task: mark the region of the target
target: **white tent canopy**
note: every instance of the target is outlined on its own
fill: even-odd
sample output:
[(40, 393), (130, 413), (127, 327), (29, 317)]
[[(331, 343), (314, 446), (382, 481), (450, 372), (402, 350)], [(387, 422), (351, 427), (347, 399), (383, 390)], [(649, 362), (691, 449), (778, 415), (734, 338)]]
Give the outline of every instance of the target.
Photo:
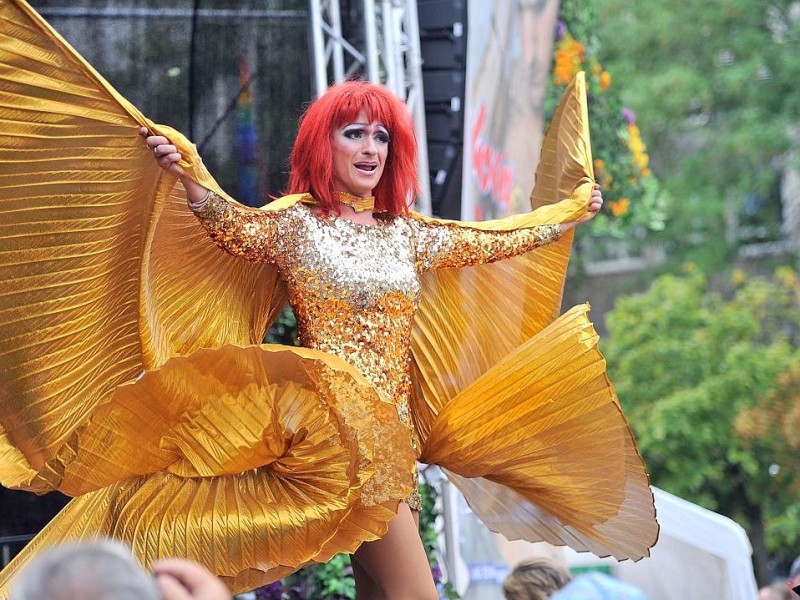
[(686, 599), (753, 600), (758, 594), (751, 558), (752, 549), (744, 529), (731, 519), (658, 489), (654, 488), (656, 510), (661, 529), (659, 540), (653, 549), (651, 558), (636, 563), (624, 562), (617, 565), (616, 574), (619, 578), (636, 585), (646, 592), (651, 600), (682, 598)]
[(448, 556), (451, 578), (466, 598), (501, 598), (500, 585), (505, 574), (516, 562), (526, 557), (546, 555), (565, 562), (571, 569), (598, 568), (642, 590), (650, 600), (754, 600), (758, 593), (751, 560), (751, 545), (742, 527), (730, 519), (658, 489), (654, 488), (657, 516), (661, 527), (659, 539), (650, 557), (636, 562), (598, 558), (588, 553), (577, 553), (568, 548), (555, 548), (549, 545), (507, 541), (501, 536), (488, 532), (471, 512), (463, 499), (450, 486), (445, 484), (445, 494), (455, 501), (444, 503), (453, 507), (446, 518), (451, 540), (457, 539), (454, 556)]

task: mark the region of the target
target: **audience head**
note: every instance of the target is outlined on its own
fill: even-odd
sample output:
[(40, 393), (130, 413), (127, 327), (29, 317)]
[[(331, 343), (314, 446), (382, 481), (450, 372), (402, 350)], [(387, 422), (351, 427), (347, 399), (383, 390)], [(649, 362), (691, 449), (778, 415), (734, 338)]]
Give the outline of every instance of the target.
[(84, 600), (160, 600), (161, 596), (154, 580), (133, 558), (128, 547), (118, 542), (103, 539), (103, 541), (68, 544), (41, 553), (22, 571), (10, 595), (11, 600), (73, 600), (77, 598)]
[(516, 565), (503, 583), (503, 592), (507, 600), (545, 600), (570, 581), (570, 576), (567, 570), (549, 559), (543, 558), (525, 559)]
[(797, 598), (792, 591), (788, 588), (786, 584), (780, 583), (776, 583), (760, 588), (759, 591), (758, 600), (793, 600)]
[(800, 586), (800, 556), (798, 556), (793, 562), (790, 568), (787, 584), (789, 589), (793, 589)]

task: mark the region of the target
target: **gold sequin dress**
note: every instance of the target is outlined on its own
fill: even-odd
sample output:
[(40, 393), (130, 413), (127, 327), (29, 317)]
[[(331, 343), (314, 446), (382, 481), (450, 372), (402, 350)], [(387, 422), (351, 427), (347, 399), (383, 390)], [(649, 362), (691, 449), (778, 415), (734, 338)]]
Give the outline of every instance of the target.
[[(622, 559), (646, 556), (658, 532), (646, 472), (610, 384), (585, 305), (558, 315), (572, 232), (553, 242), (548, 226), (582, 216), (592, 187), (585, 95), (581, 78), (567, 93), (545, 142), (529, 213), (493, 222), (456, 224), (413, 215), (366, 227), (312, 213), (301, 196), (282, 198), (257, 211), (236, 206), (206, 171), (190, 143), (177, 132), (151, 122), (120, 95), (22, 0), (0, 2), (0, 233), (0, 484), (41, 493), (57, 489), (75, 497), (0, 575), (0, 596), (14, 575), (42, 548), (62, 541), (111, 536), (128, 541), (144, 564), (165, 556), (186, 556), (202, 562), (237, 590), (249, 589), (382, 536), (399, 503), (413, 492), (416, 459), (441, 466), (486, 524), (510, 538), (543, 540)], [(136, 133), (141, 124), (175, 141), (187, 174), (216, 195), (199, 215), (222, 246), (253, 261), (221, 252), (189, 209), (180, 183), (160, 170)], [(260, 344), (263, 333), (289, 297), (295, 308), (306, 349)]]
[[(246, 210), (213, 193), (196, 213), (212, 238), (229, 253), (249, 260), (275, 264), (286, 284), (289, 300), (297, 318), (299, 337), (303, 346), (332, 354), (352, 365), (372, 384), (382, 398), (396, 406), (401, 423), (409, 429), (408, 439), (416, 451), (419, 447), (414, 435), (409, 405), (411, 394), (411, 334), (421, 291), (420, 276), (431, 268), (456, 268), (491, 262), (518, 255), (558, 239), (561, 231), (559, 225), (545, 225), (505, 232), (479, 230), (400, 217), (367, 226), (342, 218), (320, 216), (307, 205), (314, 202), (312, 196), (280, 211)], [(416, 491), (407, 500), (414, 510), (421, 510), (421, 499)]]

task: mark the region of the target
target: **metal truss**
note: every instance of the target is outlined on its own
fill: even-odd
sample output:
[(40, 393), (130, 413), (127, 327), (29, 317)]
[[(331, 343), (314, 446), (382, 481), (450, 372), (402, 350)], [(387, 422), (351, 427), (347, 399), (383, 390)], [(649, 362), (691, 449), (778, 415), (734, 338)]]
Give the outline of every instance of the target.
[(343, 33), (341, 7), (341, 0), (309, 0), (309, 24), (311, 32), (312, 55), (315, 93), (318, 97), (334, 82), (341, 82), (356, 76), (385, 85), (406, 102), (413, 116), (418, 147), (418, 171), (421, 190), (416, 202), (416, 210), (425, 214), (431, 214), (431, 204), (424, 97), (423, 93), (419, 29), (416, 0), (357, 0), (363, 28), (348, 40)]

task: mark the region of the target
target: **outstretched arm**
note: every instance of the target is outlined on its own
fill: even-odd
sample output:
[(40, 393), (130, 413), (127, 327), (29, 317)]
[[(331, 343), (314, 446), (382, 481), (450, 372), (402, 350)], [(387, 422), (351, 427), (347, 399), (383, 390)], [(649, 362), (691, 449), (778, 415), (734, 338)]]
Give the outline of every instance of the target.
[(420, 221), (414, 221), (417, 262), (420, 269), (461, 267), (487, 263), (519, 255), (559, 239), (562, 234), (578, 224), (588, 221), (595, 216), (602, 206), (602, 195), (598, 186), (595, 187), (590, 198), (587, 216), (578, 221), (560, 224), (544, 225), (508, 231), (481, 230), (456, 224), (427, 223)]
[(179, 164), (182, 156), (176, 147), (165, 136), (153, 135), (144, 127), (138, 132), (152, 152), (160, 167), (179, 178), (187, 193), (189, 208), (193, 211), (216, 244), (229, 253), (255, 262), (275, 262), (275, 248), (279, 238), (279, 220), (282, 213), (254, 210), (232, 203), (188, 177)]

